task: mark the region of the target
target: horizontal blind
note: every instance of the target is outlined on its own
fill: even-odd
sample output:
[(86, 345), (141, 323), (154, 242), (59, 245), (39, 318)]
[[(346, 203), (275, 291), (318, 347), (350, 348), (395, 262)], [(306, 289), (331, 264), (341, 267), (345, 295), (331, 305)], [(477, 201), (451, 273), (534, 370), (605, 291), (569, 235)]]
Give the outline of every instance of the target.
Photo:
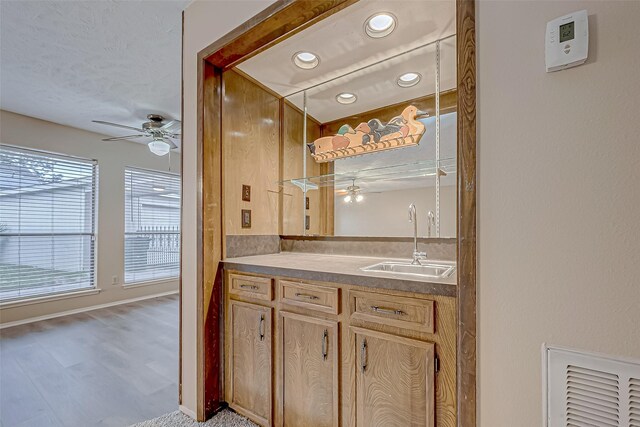
[(4, 145), (0, 145), (0, 301), (7, 301), (95, 287), (95, 209), (97, 174), (97, 161), (82, 159)]
[(128, 284), (179, 277), (180, 242), (180, 176), (175, 174), (132, 168), (125, 168), (125, 284)]

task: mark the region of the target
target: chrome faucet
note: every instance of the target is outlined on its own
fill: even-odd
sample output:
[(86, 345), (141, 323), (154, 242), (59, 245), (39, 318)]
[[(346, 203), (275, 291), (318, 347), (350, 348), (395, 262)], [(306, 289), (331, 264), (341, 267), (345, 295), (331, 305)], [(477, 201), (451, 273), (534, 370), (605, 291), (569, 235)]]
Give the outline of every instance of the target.
[(434, 211), (429, 211), (427, 220), (428, 222), (428, 226), (427, 237), (429, 237), (430, 239), (432, 232), (432, 225), (436, 224), (435, 223), (435, 216), (433, 212)]
[(417, 233), (418, 233), (417, 228), (417, 221), (416, 208), (414, 203), (409, 204), (409, 221), (413, 223), (414, 227), (414, 244), (413, 259), (411, 263), (413, 265), (419, 265), (421, 259), (425, 259), (427, 255), (426, 252), (418, 252)]

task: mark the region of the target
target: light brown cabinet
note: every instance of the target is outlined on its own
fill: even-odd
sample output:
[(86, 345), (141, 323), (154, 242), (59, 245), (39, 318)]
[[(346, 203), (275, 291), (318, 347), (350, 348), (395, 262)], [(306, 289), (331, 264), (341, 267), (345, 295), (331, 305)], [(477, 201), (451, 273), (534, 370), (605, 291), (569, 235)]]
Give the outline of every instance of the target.
[[(349, 285), (308, 282), (286, 278), (273, 278), (227, 271), (225, 291), (225, 397), (231, 408), (263, 426), (290, 427), (371, 427), (380, 426), (435, 427), (456, 427), (455, 374), (455, 298), (370, 289)], [(439, 374), (434, 373), (437, 350), (441, 367)]]
[(226, 334), (229, 348), (227, 362), (227, 366), (229, 377), (225, 395), (227, 401), (232, 408), (238, 412), (265, 426), (271, 426), (272, 402), (272, 323), (271, 308), (238, 301), (230, 301), (228, 307), (228, 330)]
[(338, 396), (339, 392), (338, 369), (339, 356), (338, 345), (338, 322), (281, 311), (279, 342), (281, 348), (282, 372), (281, 376), (282, 396), (282, 426), (287, 427), (312, 426), (317, 427), (335, 427), (339, 426), (338, 415)]
[(434, 344), (390, 334), (352, 327), (351, 331), (355, 336), (356, 365), (354, 374), (356, 378), (356, 426), (363, 427), (426, 426), (430, 427), (434, 426), (434, 389), (435, 385), (434, 370)]

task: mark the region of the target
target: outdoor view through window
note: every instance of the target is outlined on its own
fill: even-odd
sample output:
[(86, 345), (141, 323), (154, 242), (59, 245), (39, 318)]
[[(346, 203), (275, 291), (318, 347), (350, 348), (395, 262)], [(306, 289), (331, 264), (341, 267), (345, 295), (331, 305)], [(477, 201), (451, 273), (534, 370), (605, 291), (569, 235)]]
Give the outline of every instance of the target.
[(96, 161), (63, 156), (0, 145), (0, 300), (4, 301), (91, 288), (95, 287), (95, 203), (97, 172)]
[(180, 179), (179, 175), (141, 169), (127, 168), (125, 172), (125, 285), (156, 280), (177, 278), (179, 274), (180, 238)]

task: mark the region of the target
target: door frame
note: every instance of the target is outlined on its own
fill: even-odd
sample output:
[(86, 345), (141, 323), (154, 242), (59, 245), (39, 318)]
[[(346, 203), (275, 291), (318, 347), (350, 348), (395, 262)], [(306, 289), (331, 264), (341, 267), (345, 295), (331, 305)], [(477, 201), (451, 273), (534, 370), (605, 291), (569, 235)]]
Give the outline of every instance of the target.
[[(202, 422), (220, 409), (223, 395), (220, 372), (223, 364), (220, 342), (220, 329), (222, 302), (222, 275), (220, 269), (224, 243), (222, 192), (221, 99), (222, 72), (257, 54), (357, 2), (359, 0), (279, 0), (199, 52), (197, 58), (198, 64), (197, 131), (196, 150), (198, 159), (197, 178), (197, 304), (197, 419)], [(476, 79), (475, 0), (456, 0), (458, 130), (457, 135), (457, 269), (458, 281), (457, 304), (458, 308), (457, 343), (457, 413), (459, 426), (476, 427), (476, 196)], [(208, 206), (217, 206), (213, 209), (204, 209)]]

